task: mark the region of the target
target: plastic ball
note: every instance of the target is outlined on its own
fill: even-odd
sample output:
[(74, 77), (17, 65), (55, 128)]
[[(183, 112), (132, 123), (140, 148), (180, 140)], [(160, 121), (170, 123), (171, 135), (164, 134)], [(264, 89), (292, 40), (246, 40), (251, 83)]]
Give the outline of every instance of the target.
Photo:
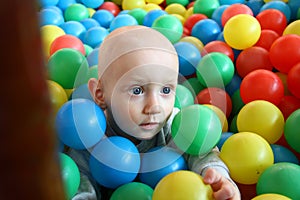
[(64, 17), (58, 12), (52, 9), (49, 9), (45, 8), (47, 9), (42, 9), (39, 13), (40, 26), (49, 25), (57, 25), (57, 26), (61, 25), (64, 21)]
[(198, 93), (195, 99), (195, 103), (202, 104), (210, 104), (216, 106), (222, 110), (225, 113), (226, 117), (229, 117), (232, 110), (232, 102), (230, 97), (227, 92), (223, 89), (214, 87), (210, 87), (202, 90)]
[(86, 18), (89, 18), (89, 13), (87, 9), (87, 7), (82, 4), (78, 3), (75, 3), (66, 8), (65, 12), (64, 13), (64, 17), (66, 21), (80, 21)]
[(61, 107), (62, 105), (68, 101), (67, 95), (64, 89), (57, 83), (53, 81), (49, 80), (47, 80), (47, 85), (49, 89), (50, 100), (52, 109), (53, 109), (54, 117), (58, 111)]
[(98, 143), (103, 136), (106, 129), (106, 120), (103, 111), (94, 102), (87, 99), (75, 99), (69, 101), (62, 105), (62, 106), (58, 112), (55, 121), (55, 128), (59, 138), (66, 145), (72, 148), (77, 149), (86, 149), (91, 147)]
[(216, 87), (223, 88), (232, 80), (234, 73), (234, 65), (231, 59), (226, 55), (222, 53), (216, 52), (212, 52), (202, 57), (202, 58), (198, 64), (196, 74), (201, 84), (207, 87)]
[(284, 88), (284, 95), (292, 95), (288, 88), (287, 83), (287, 74), (285, 73), (281, 73), (283, 72), (276, 71), (275, 73), (281, 80), (283, 84)]
[(46, 57), (48, 58), (50, 54), (50, 47), (53, 41), (58, 37), (65, 34), (64, 30), (61, 28), (55, 25), (45, 25), (40, 28), (42, 44), (42, 49), (45, 56)]
[(76, 0), (62, 0), (64, 1), (59, 0), (57, 4), (57, 5), (62, 11), (66, 11), (64, 10), (71, 5), (76, 3)]
[(247, 74), (242, 81), (240, 86), (240, 90), (242, 99), (245, 104), (252, 101), (257, 100), (263, 100), (268, 101), (276, 105), (278, 105), (284, 95), (284, 87), (282, 82), (280, 78), (273, 72), (268, 70), (262, 69), (257, 69)]
[(279, 71), (284, 73), (288, 73), (291, 68), (296, 64), (300, 62), (300, 54), (299, 50), (300, 40), (300, 36), (293, 34), (290, 34), (279, 37), (277, 40), (275, 40), (270, 49), (269, 53), (271, 62), (275, 68)]
[(194, 13), (198, 13), (206, 15), (210, 19), (215, 9), (217, 9), (220, 5), (219, 1), (217, 0), (196, 0), (193, 6), (194, 8)]
[(105, 28), (109, 28), (111, 23), (114, 19), (115, 18), (113, 14), (109, 11), (107, 10), (101, 9), (99, 10), (98, 10), (93, 14), (92, 19), (95, 19), (100, 25), (101, 26)]
[(85, 34), (86, 30), (86, 29), (83, 24), (78, 21), (68, 21), (60, 25), (60, 26), (64, 31), (66, 34), (72, 35), (80, 39), (81, 39), (81, 37)]
[(186, 42), (180, 42), (180, 41), (174, 44), (174, 46), (176, 51), (178, 55), (179, 61), (179, 73), (184, 76), (188, 76), (193, 74), (195, 73), (198, 62), (201, 60), (201, 55), (199, 51), (193, 44)]
[(212, 41), (216, 40), (217, 36), (220, 34), (221, 30), (220, 26), (213, 20), (211, 19), (205, 19), (198, 21), (193, 27), (191, 33), (191, 35), (198, 38), (204, 45)]
[(161, 9), (163, 8), (158, 5), (154, 3), (148, 3), (141, 8), (143, 9), (147, 12), (149, 12), (153, 10), (163, 10)]
[(101, 185), (105, 187), (115, 189), (122, 185), (133, 181), (136, 177), (139, 171), (140, 167), (140, 156), (138, 150), (134, 144), (129, 140), (123, 137), (117, 136), (112, 136), (102, 140), (93, 148), (89, 162), (90, 171), (94, 179)]
[(233, 116), (237, 115), (243, 106), (245, 105), (241, 98), (240, 94), (240, 90), (239, 89), (237, 90), (231, 95), (232, 105), (232, 109), (231, 116)]
[(287, 86), (290, 92), (296, 97), (300, 99), (300, 61), (299, 63), (292, 67), (289, 71), (287, 77)]
[(202, 86), (198, 79), (196, 77), (192, 77), (187, 79), (181, 83), (182, 85), (189, 89), (193, 96), (195, 98), (198, 93), (203, 89), (204, 89), (204, 86)]
[(193, 36), (186, 36), (184, 37), (183, 37), (178, 41), (183, 42), (188, 42), (194, 45), (199, 51), (200, 53), (202, 50), (204, 45), (203, 44), (199, 39)]
[(287, 22), (289, 22), (291, 17), (291, 9), (288, 4), (285, 3), (281, 1), (271, 1), (267, 3), (266, 3), (261, 7), (260, 12), (262, 12), (266, 10), (273, 9), (279, 10), (281, 12), (285, 15)]
[(274, 156), (274, 163), (284, 162), (288, 162), (296, 164), (299, 164), (299, 161), (295, 154), (292, 151), (285, 147), (281, 145), (277, 144), (271, 144), (271, 146)]
[(289, 0), (287, 3), (291, 10), (291, 18), (290, 22), (291, 21), (295, 20), (300, 19), (300, 1), (296, 0)]
[(256, 44), (253, 46), (258, 46), (264, 48), (269, 51), (269, 50), (271, 47), (274, 41), (279, 38), (279, 35), (274, 31), (267, 29), (263, 30), (262, 29), (260, 37)]
[(287, 142), (292, 149), (299, 153), (300, 151), (300, 144), (299, 146), (300, 136), (299, 126), (300, 120), (300, 109), (296, 109), (287, 119), (284, 128), (284, 136)]
[(288, 26), (284, 29), (283, 34), (284, 35), (291, 34), (295, 34), (300, 36), (300, 20), (297, 20), (287, 25)]
[(184, 24), (184, 28), (185, 27), (191, 32), (194, 25), (198, 22), (204, 19), (207, 19), (208, 17), (206, 15), (198, 13), (195, 13), (193, 14), (187, 18)]
[(54, 6), (58, 4), (57, 3), (60, 1), (58, 0), (38, 0), (39, 5), (42, 7), (50, 6)]
[(63, 48), (69, 48), (77, 50), (83, 54), (84, 55), (86, 54), (84, 46), (81, 40), (76, 37), (72, 35), (64, 35), (57, 37), (52, 43), (50, 47), (50, 56), (57, 51)]
[(144, 17), (143, 21), (143, 25), (149, 27), (151, 27), (154, 21), (159, 17), (168, 13), (163, 10), (157, 9), (159, 10), (152, 10), (148, 12), (147, 13)]
[(179, 41), (183, 33), (183, 28), (182, 24), (179, 19), (172, 15), (167, 14), (159, 17), (154, 21), (151, 27), (154, 29), (158, 31), (162, 34), (167, 38), (168, 38), (171, 43), (173, 44)]
[(208, 107), (214, 111), (217, 115), (221, 123), (222, 128), (222, 132), (227, 132), (228, 130), (228, 122), (226, 116), (222, 110), (216, 106), (209, 104), (203, 104), (203, 105)]
[(62, 177), (62, 180), (66, 197), (68, 198), (66, 199), (72, 199), (72, 197), (76, 194), (80, 184), (80, 173), (78, 167), (72, 158), (67, 155), (63, 153), (59, 153), (60, 165)]
[(216, 145), (219, 140), (221, 136), (222, 131), (222, 127), (220, 121), (218, 117), (213, 110), (203, 105), (196, 104), (182, 108), (180, 112), (175, 116), (171, 127), (172, 133), (172, 137), (177, 147), (188, 154), (195, 155), (202, 155), (208, 153)]
[(108, 10), (110, 12), (115, 16), (117, 16), (119, 14), (120, 10), (119, 6), (115, 3), (114, 2), (106, 1), (99, 7), (99, 10), (104, 9), (104, 10)]
[(90, 66), (88, 72), (87, 79), (88, 81), (91, 77), (92, 78), (98, 79), (98, 66), (96, 65), (92, 66)]
[(247, 14), (253, 16), (253, 12), (252, 11), (247, 5), (240, 3), (236, 3), (231, 5), (223, 12), (221, 19), (222, 25), (224, 27), (226, 23), (230, 18), (239, 14)]
[(185, 170), (181, 170), (169, 174), (162, 179), (157, 185), (154, 190), (153, 195), (153, 200), (176, 199), (203, 199), (210, 200), (214, 199), (213, 196), (213, 192), (211, 186), (204, 184), (202, 177), (198, 174), (194, 172)]
[(284, 30), (287, 25), (287, 20), (284, 14), (278, 10), (274, 9), (269, 9), (261, 12), (256, 16), (256, 18), (259, 22), (262, 30), (272, 30), (276, 32), (277, 34), (281, 36)]
[(259, 0), (260, 1), (256, 0), (249, 0), (245, 2), (246, 5), (250, 8), (251, 8), (252, 11), (255, 17), (258, 13), (259, 13), (261, 8), (264, 4), (264, 2)]
[(254, 197), (254, 198), (251, 199), (253, 200), (291, 200), (291, 199), (283, 195), (274, 193), (265, 193), (267, 194), (262, 194)]
[(187, 165), (185, 160), (183, 156), (176, 150), (170, 147), (154, 147), (142, 155), (141, 160), (141, 165), (139, 177), (140, 181), (154, 188), (161, 179), (167, 175), (175, 171), (181, 170), (185, 170), (187, 169)]
[(181, 5), (185, 7), (189, 4), (189, 1), (187, 0), (166, 0), (166, 5), (168, 5), (176, 3)]
[(277, 163), (271, 166), (264, 171), (261, 175), (258, 181), (256, 186), (256, 190), (258, 195), (262, 194), (271, 193), (275, 193), (283, 195), (292, 199), (300, 199), (300, 192), (298, 189), (300, 186), (299, 182), (300, 176), (300, 166), (292, 163), (282, 162), (284, 163)]
[(290, 115), (290, 114), (294, 112), (295, 110), (300, 109), (300, 99), (295, 97), (296, 96), (289, 95), (291, 96), (284, 96), (281, 101), (278, 107), (281, 111), (285, 119), (287, 119)]
[(221, 150), (222, 147), (224, 143), (228, 138), (234, 134), (235, 133), (229, 132), (223, 132), (221, 135), (221, 137), (218, 143), (217, 144), (218, 149)]
[(103, 4), (104, 0), (81, 0), (81, 3), (87, 7), (92, 8), (97, 8)]
[(257, 19), (254, 17), (250, 15), (246, 14), (238, 14), (228, 20), (224, 27), (224, 38), (226, 43), (233, 48), (240, 50), (248, 48), (254, 45), (258, 40), (260, 36), (261, 32), (261, 27)]
[(143, 20), (145, 16), (147, 13), (144, 9), (140, 8), (136, 8), (131, 10), (127, 13), (130, 15), (134, 17), (137, 21), (139, 25), (142, 25), (143, 24)]
[(100, 25), (97, 20), (96, 20), (92, 18), (86, 18), (88, 19), (84, 19), (79, 22), (87, 29), (85, 30), (87, 30), (93, 27), (100, 26)]
[(88, 45), (92, 47), (93, 48), (99, 47), (102, 42), (109, 33), (107, 29), (103, 27), (100, 26), (96, 26), (96, 27), (91, 28), (87, 30), (83, 38), (83, 42)]
[(263, 69), (271, 71), (273, 67), (269, 58), (269, 51), (261, 47), (253, 46), (243, 50), (239, 55), (236, 60), (236, 69), (239, 76), (243, 78), (248, 74), (253, 71), (259, 69)]
[(240, 132), (233, 135), (227, 139), (224, 143), (220, 152), (220, 157), (228, 167), (232, 178), (235, 181), (242, 184), (256, 184), (260, 176), (267, 168), (273, 164), (274, 160), (273, 152), (270, 146), (267, 141), (256, 133), (248, 132)]
[(123, 0), (122, 3), (122, 9), (125, 10), (131, 10), (135, 8), (143, 8), (141, 7), (145, 6), (146, 2), (145, 4), (145, 0)]
[(93, 49), (87, 57), (86, 56), (88, 64), (90, 67), (98, 64), (98, 57), (99, 51), (99, 47), (95, 47), (97, 48), (93, 48)]
[(149, 186), (143, 183), (137, 182), (131, 182), (120, 186), (114, 191), (113, 192), (110, 198), (110, 200), (132, 200), (132, 196), (133, 197), (136, 199), (143, 200), (141, 199), (150, 200), (152, 197), (153, 193), (153, 189)]
[(219, 1), (221, 5), (226, 5), (224, 4), (229, 5), (235, 4), (244, 3), (244, 0), (219, 0)]
[(203, 56), (209, 53), (214, 52), (218, 52), (222, 53), (226, 55), (234, 62), (234, 54), (232, 49), (229, 45), (222, 41), (218, 41), (216, 40), (208, 43), (204, 46), (201, 52), (202, 57)]
[(256, 100), (246, 104), (240, 111), (237, 118), (237, 125), (239, 132), (253, 132), (261, 136), (271, 144), (275, 143), (279, 140), (283, 133), (284, 127), (285, 121), (284, 123), (284, 118), (281, 112), (278, 107), (271, 103), (267, 101), (261, 100)]
[(187, 106), (194, 104), (194, 98), (190, 90), (186, 87), (180, 84), (178, 84), (176, 88), (176, 94), (175, 102), (174, 106), (180, 109)]
[(242, 80), (240, 76), (239, 75), (235, 73), (233, 76), (232, 80), (226, 85), (225, 90), (228, 94), (230, 96), (232, 96), (236, 91), (240, 89), (240, 85)]
[(71, 94), (70, 98), (73, 99), (87, 99), (93, 101), (93, 98), (90, 93), (88, 88), (87, 84), (83, 84), (83, 85), (78, 86), (80, 87), (75, 88)]
[(110, 32), (111, 32), (116, 29), (124, 26), (138, 25), (138, 23), (136, 19), (132, 16), (128, 14), (121, 14), (123, 15), (119, 15), (114, 18), (111, 23), (109, 27)]
[(49, 58), (47, 67), (49, 79), (54, 81), (61, 85), (64, 89), (71, 89), (86, 82), (86, 78), (88, 70), (88, 64), (86, 59), (84, 55), (75, 49), (65, 48), (57, 51)]
[(220, 27), (224, 27), (222, 25), (222, 16), (225, 10), (226, 9), (230, 6), (226, 4), (227, 5), (222, 5), (220, 6), (216, 9), (214, 11), (211, 18), (215, 21), (217, 22)]

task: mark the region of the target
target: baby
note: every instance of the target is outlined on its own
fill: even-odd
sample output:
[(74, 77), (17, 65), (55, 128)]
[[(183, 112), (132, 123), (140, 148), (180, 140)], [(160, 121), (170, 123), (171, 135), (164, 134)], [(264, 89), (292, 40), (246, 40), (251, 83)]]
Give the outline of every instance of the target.
[[(172, 120), (178, 111), (178, 109), (174, 108), (175, 92), (177, 84), (179, 67), (178, 56), (174, 47), (167, 38), (154, 29), (142, 26), (127, 26), (116, 29), (108, 35), (100, 46), (98, 67), (99, 79), (89, 79), (88, 86), (94, 100), (105, 112), (107, 121), (106, 137), (117, 135), (125, 137), (133, 142), (141, 154), (156, 146), (164, 146), (168, 145), (172, 142), (170, 130)], [(198, 173), (204, 177), (204, 182), (211, 185), (214, 192), (214, 196), (216, 200), (235, 199), (240, 199), (240, 194), (238, 189), (234, 182), (230, 179), (227, 168), (223, 162), (219, 159), (217, 148), (206, 155), (196, 156), (185, 155), (186, 160), (190, 170)], [(97, 185), (90, 175), (88, 167), (89, 152), (71, 149), (69, 154), (77, 163), (81, 171), (81, 185), (78, 192), (73, 199), (99, 199), (103, 191)]]

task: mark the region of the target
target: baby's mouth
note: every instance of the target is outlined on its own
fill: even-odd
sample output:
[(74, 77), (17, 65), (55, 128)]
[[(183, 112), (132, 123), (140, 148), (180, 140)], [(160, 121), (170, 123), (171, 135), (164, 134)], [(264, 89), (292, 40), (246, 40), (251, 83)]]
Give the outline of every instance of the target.
[(160, 124), (161, 123), (155, 122), (149, 122), (145, 123), (141, 123), (139, 126), (143, 129), (148, 130), (152, 130), (157, 128)]

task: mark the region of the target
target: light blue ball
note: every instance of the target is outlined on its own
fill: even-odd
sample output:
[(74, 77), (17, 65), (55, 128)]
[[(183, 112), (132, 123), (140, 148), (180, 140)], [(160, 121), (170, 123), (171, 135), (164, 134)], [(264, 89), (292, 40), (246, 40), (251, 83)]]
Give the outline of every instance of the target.
[(59, 0), (58, 4), (57, 5), (61, 10), (65, 11), (67, 7), (69, 7), (71, 5), (76, 3), (76, 0)]
[(109, 28), (111, 23), (115, 17), (114, 16), (112, 13), (107, 10), (101, 9), (99, 10), (98, 10), (93, 14), (92, 19), (95, 19), (100, 25), (101, 26), (105, 28)]
[(246, 2), (245, 5), (247, 5), (252, 11), (254, 16), (255, 16), (259, 13), (261, 8), (264, 4), (263, 0), (250, 0)]
[(87, 29), (85, 30), (87, 30), (94, 27), (99, 26), (100, 26), (100, 25), (97, 20), (96, 20), (92, 18), (86, 18), (88, 19), (84, 19), (79, 22)]
[(94, 48), (91, 52), (87, 57), (87, 59), (89, 66), (99, 65), (98, 64), (98, 60), (99, 48)]
[(81, 37), (85, 34), (86, 30), (86, 29), (80, 22), (76, 21), (67, 21), (60, 25), (60, 28), (62, 28), (66, 34), (72, 35), (80, 39), (81, 39)]
[(48, 8), (46, 9), (42, 9), (39, 13), (40, 26), (49, 25), (54, 25), (58, 26), (64, 23), (64, 17), (57, 11), (53, 9)]
[(230, 5), (239, 3), (242, 4), (243, 4), (247, 1), (243, 0), (219, 0), (220, 5)]
[(96, 26), (96, 27), (91, 28), (88, 30), (86, 32), (83, 38), (83, 43), (88, 45), (92, 47), (93, 48), (99, 47), (99, 46), (105, 38), (109, 33), (108, 30), (100, 26)]
[(138, 25), (138, 23), (136, 19), (132, 16), (128, 14), (122, 14), (117, 16), (113, 19), (113, 20), (110, 25), (110, 32), (111, 32), (116, 29), (124, 26)]
[(168, 13), (163, 10), (156, 9), (158, 10), (152, 10), (150, 11), (144, 16), (143, 23), (144, 26), (151, 27), (154, 21), (159, 17)]
[(89, 163), (90, 170), (93, 177), (99, 184), (108, 188), (114, 189), (122, 185), (133, 181), (136, 177), (139, 171), (140, 167), (140, 155), (135, 145), (129, 140), (123, 137), (117, 136), (111, 136), (100, 141), (92, 150), (90, 158)]
[(222, 23), (222, 15), (225, 10), (225, 9), (229, 7), (229, 5), (222, 5), (220, 6), (214, 10), (214, 11), (211, 18), (216, 22), (217, 22), (220, 27), (223, 28)]
[(83, 84), (79, 86), (80, 87), (75, 88), (71, 95), (71, 99), (79, 99), (77, 98), (83, 99), (87, 99), (93, 101), (93, 97), (91, 95), (89, 91), (88, 86), (87, 84)]
[(56, 4), (60, 1), (58, 0), (39, 0), (39, 3), (41, 7), (52, 6), (58, 5)]
[(81, 0), (81, 1), (85, 6), (91, 8), (95, 8), (93, 9), (97, 8), (103, 4), (104, 0)]
[(66, 145), (72, 148), (81, 150), (90, 148), (99, 142), (104, 135), (106, 128), (106, 119), (103, 111), (94, 102), (87, 99), (75, 99), (69, 101), (62, 105), (58, 112), (56, 116), (55, 123), (55, 129), (57, 133), (60, 140)]

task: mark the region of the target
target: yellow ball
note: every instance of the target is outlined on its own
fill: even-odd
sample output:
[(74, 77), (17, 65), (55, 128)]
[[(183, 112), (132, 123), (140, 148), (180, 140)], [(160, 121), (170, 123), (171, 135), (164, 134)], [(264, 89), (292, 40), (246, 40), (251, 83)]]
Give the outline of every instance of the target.
[(261, 28), (260, 24), (256, 18), (250, 15), (246, 14), (239, 14), (235, 16), (234, 16), (228, 20), (224, 27), (224, 39), (227, 44), (233, 48), (240, 50), (248, 48), (252, 46), (259, 40), (261, 32)]
[(222, 132), (227, 132), (228, 130), (228, 122), (226, 116), (222, 110), (216, 106), (209, 104), (203, 104), (206, 106), (210, 108), (216, 113), (220, 120), (222, 127)]
[(75, 89), (73, 88), (71, 89), (64, 89), (67, 95), (68, 100)]
[(293, 200), (289, 198), (280, 194), (266, 193), (267, 194), (262, 194), (255, 197), (250, 200)]
[(159, 5), (159, 4), (163, 3), (164, 0), (146, 0), (146, 3), (151, 3)]
[[(273, 1), (279, 1), (277, 0), (264, 0), (265, 4), (266, 3)], [(280, 0), (286, 3), (290, 0)]]
[(176, 17), (181, 23), (183, 26), (185, 22), (185, 19), (182, 15), (176, 14), (170, 14)]
[(248, 132), (239, 132), (229, 137), (224, 143), (221, 149), (220, 153), (220, 157), (228, 167), (232, 178), (235, 181), (242, 184), (255, 184), (258, 180), (263, 171), (274, 163), (274, 156), (271, 147), (265, 139), (258, 135), (254, 133)]
[(89, 13), (89, 17), (92, 17), (93, 15), (96, 11), (95, 9), (91, 8), (87, 8), (87, 9)]
[(112, 0), (112, 2), (120, 6), (122, 5), (122, 0)]
[(189, 8), (188, 8), (184, 16), (185, 19), (187, 19), (192, 15), (194, 14), (193, 9), (195, 8), (191, 7)]
[(152, 3), (147, 3), (147, 4), (143, 6), (143, 9), (147, 12), (151, 11), (152, 10), (158, 10), (156, 9), (162, 10), (162, 9), (159, 5)]
[(169, 4), (165, 9), (165, 11), (169, 14), (177, 14), (182, 16), (183, 18), (186, 12), (186, 8), (182, 5), (177, 3), (171, 3), (173, 4)]
[(40, 29), (42, 44), (43, 53), (47, 59), (50, 55), (50, 47), (53, 41), (58, 37), (65, 34), (64, 30), (58, 26), (54, 25), (45, 25), (40, 28)]
[(125, 10), (131, 10), (137, 8), (143, 8), (146, 4), (144, 0), (123, 0), (122, 3), (122, 9)]
[(64, 103), (68, 101), (67, 95), (65, 91), (62, 86), (55, 82), (51, 80), (47, 80), (47, 86), (48, 84), (50, 98), (51, 104), (53, 111), (54, 114), (58, 113), (57, 112)]
[(182, 42), (188, 42), (194, 45), (195, 46), (196, 46), (199, 51), (200, 52), (201, 52), (204, 46), (202, 42), (197, 38), (193, 36), (186, 36), (184, 37), (183, 37), (179, 40)]
[(213, 193), (211, 186), (203, 183), (202, 177), (194, 172), (185, 170), (181, 170), (179, 171), (173, 172), (162, 178), (156, 186), (154, 190), (152, 200), (178, 200), (182, 199), (195, 200), (210, 200), (214, 199), (212, 195)]
[(283, 115), (277, 106), (267, 101), (261, 100), (255, 100), (244, 105), (238, 114), (237, 119), (237, 127), (239, 132), (250, 131), (248, 132), (253, 132), (261, 136), (265, 139), (271, 144), (275, 143), (279, 140), (283, 133), (284, 128), (284, 124), (285, 124)]
[(283, 35), (291, 34), (295, 34), (300, 36), (300, 19), (292, 22), (287, 26), (283, 32)]

